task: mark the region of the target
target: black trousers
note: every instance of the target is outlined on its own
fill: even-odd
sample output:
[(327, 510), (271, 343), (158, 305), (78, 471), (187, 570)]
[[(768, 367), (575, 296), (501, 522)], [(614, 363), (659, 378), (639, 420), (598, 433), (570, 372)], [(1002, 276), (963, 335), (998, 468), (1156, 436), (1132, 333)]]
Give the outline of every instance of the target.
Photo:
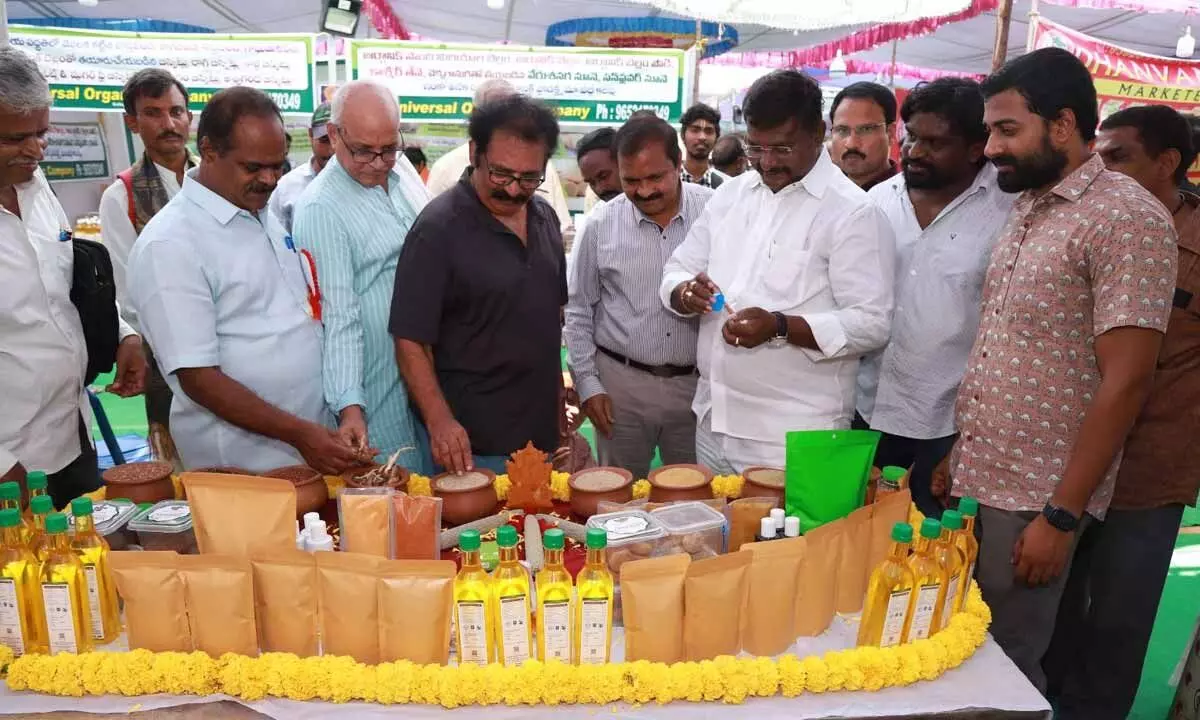
[(1180, 525), (1183, 506), (1178, 504), (1143, 510), (1109, 510), (1105, 521), (1094, 523), (1083, 533), (1060, 605), (1053, 639), (1042, 664), (1048, 679), (1047, 695), (1058, 702), (1057, 720), (1124, 720), (1132, 707), (1141, 678), (1141, 672)]
[[(931, 489), (932, 474), (938, 465), (950, 452), (957, 438), (957, 434), (935, 439), (921, 440), (894, 435), (884, 432), (881, 438), (875, 455), (874, 466), (881, 467), (892, 465), (911, 469), (909, 483), (913, 502), (926, 517), (940, 519), (944, 507), (939, 499), (933, 496)], [(856, 412), (852, 425), (852, 429), (870, 429), (865, 420)]]
[(147, 364), (146, 384), (144, 394), (147, 419), (150, 425), (160, 425), (169, 430), (170, 411), (173, 395), (157, 364), (151, 347), (144, 343), (143, 348)]
[(81, 495), (97, 490), (102, 483), (98, 467), (96, 451), (90, 437), (90, 433), (81, 416), (79, 422), (80, 446), (80, 454), (75, 460), (59, 471), (48, 475), (48, 491), (56, 509), (65, 509), (68, 503)]

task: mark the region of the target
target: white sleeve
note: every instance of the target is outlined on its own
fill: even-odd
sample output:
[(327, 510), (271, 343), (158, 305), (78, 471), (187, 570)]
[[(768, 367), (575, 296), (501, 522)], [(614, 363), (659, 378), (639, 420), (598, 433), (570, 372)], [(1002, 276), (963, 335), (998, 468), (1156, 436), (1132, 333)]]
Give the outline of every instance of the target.
[(548, 199), (559, 219), (562, 232), (566, 233), (573, 225), (570, 212), (565, 193), (561, 184), (561, 180), (552, 160), (547, 163), (545, 180), (543, 185), (550, 195)]
[(701, 272), (707, 272), (710, 258), (712, 234), (713, 203), (709, 203), (699, 217), (693, 224), (685, 239), (675, 250), (664, 267), (663, 278), (660, 287), (660, 298), (665, 308), (676, 315), (680, 315), (671, 305), (671, 296), (674, 289), (682, 283), (692, 279)]
[(153, 346), (156, 358), (164, 374), (169, 375), (182, 368), (219, 367), (219, 349), (216, 328), (216, 309), (203, 263), (189, 243), (176, 236), (167, 241), (145, 242), (131, 260), (132, 285), (129, 292), (148, 342)]
[(125, 309), (121, 318), (128, 322), (134, 318), (130, 312), (128, 265), (129, 255), (138, 236), (129, 217), (128, 195), (123, 183), (119, 178), (104, 191), (100, 201), (99, 210), (101, 225), (101, 238), (110, 255), (112, 263), (118, 305)]
[(465, 165), (460, 162), (459, 157), (465, 155), (456, 148), (447, 153), (437, 160), (430, 168), (429, 177), (426, 186), (431, 196), (436, 197), (452, 187), (458, 181), (469, 162), (469, 157)]

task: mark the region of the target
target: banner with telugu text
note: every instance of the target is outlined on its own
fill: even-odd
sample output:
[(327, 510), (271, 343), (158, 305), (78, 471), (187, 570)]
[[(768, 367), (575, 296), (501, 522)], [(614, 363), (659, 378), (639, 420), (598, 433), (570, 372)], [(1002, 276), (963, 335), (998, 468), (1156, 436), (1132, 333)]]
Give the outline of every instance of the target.
[(108, 158), (101, 125), (97, 122), (66, 123), (53, 121), (50, 126), (44, 159), (40, 164), (47, 179), (51, 181), (86, 180), (105, 178), (109, 177)]

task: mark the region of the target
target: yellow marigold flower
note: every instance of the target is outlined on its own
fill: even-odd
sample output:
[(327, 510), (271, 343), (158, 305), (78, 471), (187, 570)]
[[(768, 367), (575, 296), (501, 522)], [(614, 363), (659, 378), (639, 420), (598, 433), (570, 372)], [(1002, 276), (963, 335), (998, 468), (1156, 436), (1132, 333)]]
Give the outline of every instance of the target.
[(718, 475), (713, 478), (711, 485), (713, 498), (723, 498), (732, 499), (740, 497), (744, 483), (744, 478), (740, 475)]
[(648, 480), (642, 479), (638, 479), (632, 486), (634, 499), (644, 499), (649, 497), (651, 486)]
[(830, 673), (829, 668), (823, 658), (815, 657), (806, 657), (800, 662), (804, 668), (806, 676), (805, 689), (810, 692), (819, 693), (825, 692), (829, 687), (829, 677)]
[(498, 499), (505, 500), (506, 498), (512, 483), (507, 474), (496, 475), (494, 486)]
[(407, 494), (415, 496), (428, 496), (432, 495), (431, 478), (414, 473), (410, 475), (407, 485)]
[(15, 658), (13, 651), (8, 647), (4, 645), (0, 645), (0, 675), (3, 675), (4, 673)]
[(570, 498), (569, 473), (554, 470), (551, 474), (551, 489), (553, 498), (558, 501), (563, 502), (567, 502)]
[(323, 477), (326, 486), (329, 499), (336, 500), (337, 492), (345, 486), (344, 480), (338, 475), (327, 475)]
[(788, 654), (780, 657), (776, 664), (778, 668), (780, 691), (786, 697), (796, 697), (805, 691), (808, 679), (806, 666), (794, 655)]

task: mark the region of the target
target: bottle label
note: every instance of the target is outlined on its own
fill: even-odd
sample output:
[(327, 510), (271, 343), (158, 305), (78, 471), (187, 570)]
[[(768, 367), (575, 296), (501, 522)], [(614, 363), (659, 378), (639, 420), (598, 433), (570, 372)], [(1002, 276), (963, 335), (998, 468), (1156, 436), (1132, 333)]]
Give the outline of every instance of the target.
[(24, 653), (25, 645), (21, 623), (22, 611), (21, 602), (15, 580), (8, 578), (0, 578), (0, 644), (8, 647), (18, 657)]
[(966, 577), (963, 589), (964, 598), (961, 600), (964, 604), (966, 600), (965, 597), (968, 593), (970, 586), (975, 574), (976, 563), (973, 560), (968, 566)]
[(457, 606), (457, 614), (456, 621), (459, 633), (458, 660), (460, 664), (469, 663), (484, 665), (488, 664), (486, 609), (485, 603), (478, 601), (458, 601)]
[(544, 602), (539, 620), (539, 629), (542, 634), (545, 651), (544, 661), (554, 660), (569, 664), (571, 660), (570, 655), (571, 636), (570, 619), (570, 603), (566, 601)]
[(516, 666), (521, 664), (530, 658), (529, 635), (529, 620), (528, 599), (526, 594), (499, 598), (500, 614), (500, 628), (501, 652), (504, 664)]
[(890, 595), (886, 608), (880, 641), (880, 647), (890, 647), (902, 643), (904, 624), (907, 614), (911, 593), (911, 589), (895, 590)]
[(607, 599), (584, 599), (581, 608), (581, 636), (579, 664), (605, 664), (609, 658), (609, 630), (611, 601)]
[(48, 633), (49, 651), (51, 655), (61, 652), (77, 653), (78, 649), (73, 616), (73, 608), (70, 585), (63, 583), (42, 583), (41, 589)]
[(99, 586), (99, 575), (95, 564), (85, 564), (83, 568), (86, 579), (92, 635), (93, 639), (103, 639), (105, 630), (102, 609), (101, 593)]
[(948, 626), (951, 618), (956, 607), (959, 585), (961, 578), (959, 574), (954, 574), (950, 579), (945, 596), (941, 620), (942, 620), (942, 627)]
[(937, 607), (937, 597), (941, 588), (939, 582), (921, 586), (918, 592), (917, 601), (914, 610), (908, 640), (913, 641), (927, 638), (930, 634), (932, 619)]

